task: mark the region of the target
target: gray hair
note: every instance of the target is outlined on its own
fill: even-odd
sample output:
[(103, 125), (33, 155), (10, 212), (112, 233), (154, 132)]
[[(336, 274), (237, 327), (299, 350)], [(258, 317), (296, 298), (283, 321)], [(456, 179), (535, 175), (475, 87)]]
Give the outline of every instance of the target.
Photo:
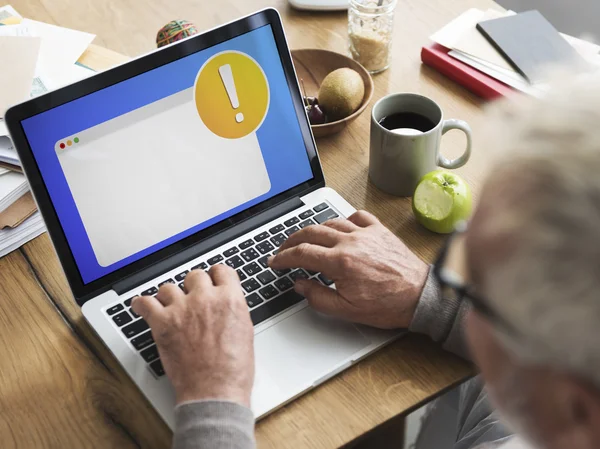
[[(481, 208), (493, 212), (491, 219), (485, 219), (479, 234), (496, 243), (487, 248), (499, 253), (498, 262), (482, 268), (485, 294), (493, 307), (525, 336), (525, 341), (510, 333), (498, 330), (501, 340), (523, 361), (568, 371), (592, 382), (600, 389), (600, 76), (587, 76), (561, 84), (541, 99), (522, 99), (505, 103), (494, 113), (493, 126), (481, 151), (504, 152), (509, 156), (495, 166), (484, 187)], [(495, 254), (488, 254), (485, 258), (494, 259)]]

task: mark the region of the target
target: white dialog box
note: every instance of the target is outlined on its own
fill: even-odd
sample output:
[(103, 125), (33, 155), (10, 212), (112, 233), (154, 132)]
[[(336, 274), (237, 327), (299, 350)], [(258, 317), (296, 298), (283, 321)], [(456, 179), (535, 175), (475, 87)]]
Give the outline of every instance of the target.
[[(241, 75), (236, 65), (239, 58), (249, 56), (233, 52), (213, 56), (200, 70), (195, 86), (60, 140), (55, 145), (55, 150), (98, 262), (102, 266), (108, 266), (200, 224), (269, 192), (271, 184), (256, 132), (268, 110), (265, 106), (262, 118), (252, 125), (250, 118), (260, 113), (253, 104), (248, 111), (244, 109), (245, 96), (238, 91), (238, 98), (231, 102), (230, 73), (236, 84)], [(219, 128), (203, 118), (202, 111), (222, 107)], [(204, 69), (214, 69), (215, 75), (208, 80), (214, 85), (198, 86)], [(233, 137), (223, 137), (228, 131), (217, 133), (218, 129), (235, 130), (237, 126), (253, 126), (248, 132), (234, 133)], [(218, 71), (226, 62), (231, 66), (226, 69), (227, 89)], [(248, 119), (238, 122), (243, 110)], [(205, 99), (203, 91), (211, 91)], [(220, 56), (226, 60), (212, 61)]]

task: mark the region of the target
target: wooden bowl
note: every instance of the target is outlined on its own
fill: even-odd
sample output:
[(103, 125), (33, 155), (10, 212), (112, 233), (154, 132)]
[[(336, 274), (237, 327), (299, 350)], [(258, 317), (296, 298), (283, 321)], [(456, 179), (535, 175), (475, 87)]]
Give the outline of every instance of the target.
[(318, 91), (322, 81), (328, 74), (337, 69), (346, 67), (354, 70), (359, 73), (364, 82), (365, 92), (362, 102), (358, 109), (352, 114), (344, 119), (319, 125), (311, 125), (312, 130), (315, 137), (321, 137), (337, 133), (343, 130), (365, 110), (373, 95), (374, 88), (371, 76), (361, 64), (346, 56), (332, 51), (317, 49), (300, 49), (298, 50), (292, 50), (291, 53), (299, 81), (303, 80), (307, 96), (317, 96)]

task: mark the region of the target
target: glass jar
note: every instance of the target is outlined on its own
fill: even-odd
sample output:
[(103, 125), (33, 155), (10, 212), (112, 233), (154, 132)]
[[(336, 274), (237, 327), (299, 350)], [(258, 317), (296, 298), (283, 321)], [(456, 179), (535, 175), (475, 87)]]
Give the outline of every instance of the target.
[(349, 36), (349, 49), (353, 59), (360, 63), (372, 74), (380, 72), (388, 68), (390, 63), (394, 16), (397, 0), (350, 0), (348, 32)]

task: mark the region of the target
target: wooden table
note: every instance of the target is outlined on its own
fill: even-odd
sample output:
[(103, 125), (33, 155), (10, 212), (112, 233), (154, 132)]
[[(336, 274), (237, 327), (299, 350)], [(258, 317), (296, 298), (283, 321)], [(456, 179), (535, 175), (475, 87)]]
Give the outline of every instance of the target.
[[(172, 434), (86, 323), (75, 304), (46, 234), (0, 260), (0, 439), (2, 448), (168, 448)], [(397, 425), (399, 418), (474, 373), (470, 365), (447, 353), (423, 337), (410, 336), (391, 345), (257, 424), (257, 437), (260, 448), (308, 447), (331, 448), (342, 446), (374, 430)], [(314, 47), (346, 52), (346, 13), (305, 13), (290, 9), (285, 0), (222, 0), (215, 2), (196, 0), (61, 0), (12, 0), (12, 5), (26, 17), (98, 34), (95, 43), (114, 51), (92, 45), (81, 62), (100, 70), (153, 48), (155, 32), (165, 23), (176, 18), (186, 18), (203, 30), (266, 6), (275, 6), (281, 11), (291, 48)], [(472, 161), (458, 172), (469, 181), (477, 194), (488, 160), (484, 143), (477, 140), (482, 114), (480, 100), (420, 63), (419, 52), (431, 33), (469, 7), (498, 8), (491, 0), (398, 0), (392, 68), (375, 77), (375, 100), (390, 92), (413, 91), (430, 96), (440, 103), (446, 115), (470, 121), (476, 137)], [(375, 214), (425, 260), (431, 260), (442, 239), (417, 226), (410, 209), (410, 200), (386, 195), (372, 186), (367, 179), (370, 108), (342, 134), (317, 141), (327, 181), (357, 208), (367, 209)], [(453, 132), (444, 139), (444, 153), (453, 157), (462, 151), (464, 136)]]

